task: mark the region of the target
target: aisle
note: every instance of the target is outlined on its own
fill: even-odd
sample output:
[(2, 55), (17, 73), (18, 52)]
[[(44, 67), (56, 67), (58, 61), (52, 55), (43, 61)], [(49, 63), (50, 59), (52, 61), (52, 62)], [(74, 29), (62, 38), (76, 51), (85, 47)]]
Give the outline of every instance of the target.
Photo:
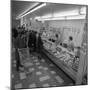
[(21, 68), (21, 71), (19, 72), (16, 71), (16, 61), (14, 60), (14, 56), (13, 54), (12, 67), (12, 76), (11, 74), (12, 80), (12, 88), (24, 88), (22, 89), (35, 88), (50, 87), (59, 86), (72, 85), (72, 80), (71, 80), (60, 70), (53, 64), (47, 59), (43, 58), (43, 57), (40, 59), (39, 59), (37, 54), (32, 54), (34, 55), (29, 55), (29, 57), (27, 57), (27, 55), (23, 58), (23, 62), (22, 60), (24, 67), (25, 65), (25, 69)]

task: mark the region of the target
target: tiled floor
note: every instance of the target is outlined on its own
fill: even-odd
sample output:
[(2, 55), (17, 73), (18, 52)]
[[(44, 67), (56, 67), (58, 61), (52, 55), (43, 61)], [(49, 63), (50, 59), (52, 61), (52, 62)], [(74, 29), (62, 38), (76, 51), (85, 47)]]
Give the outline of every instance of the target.
[(23, 64), (25, 68), (23, 69), (24, 68), (19, 68), (22, 70), (19, 72), (16, 71), (16, 62), (13, 56), (12, 59), (12, 76), (11, 74), (12, 82), (12, 88), (24, 88), (22, 89), (35, 88), (50, 87), (57, 86), (70, 85), (72, 84), (72, 80), (71, 80), (60, 70), (53, 64), (47, 59), (44, 58), (38, 59), (37, 55), (30, 55), (28, 56), (23, 54), (23, 56), (25, 56), (22, 60)]

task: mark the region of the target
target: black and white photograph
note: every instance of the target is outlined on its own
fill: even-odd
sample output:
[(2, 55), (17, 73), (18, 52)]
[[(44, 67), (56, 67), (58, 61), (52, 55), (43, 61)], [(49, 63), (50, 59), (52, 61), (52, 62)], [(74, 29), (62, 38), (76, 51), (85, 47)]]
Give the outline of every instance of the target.
[(72, 4), (47, 2), (35, 1), (12, 0), (11, 0), (11, 32), (11, 61), (10, 65), (11, 71), (11, 90), (25, 89), (44, 88), (63, 87), (70, 86), (75, 86), (88, 85), (88, 5), (80, 4)]

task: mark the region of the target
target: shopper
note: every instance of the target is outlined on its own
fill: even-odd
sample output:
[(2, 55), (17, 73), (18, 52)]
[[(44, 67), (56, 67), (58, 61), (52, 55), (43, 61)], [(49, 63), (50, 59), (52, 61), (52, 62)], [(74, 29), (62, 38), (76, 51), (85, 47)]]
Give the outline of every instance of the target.
[(39, 32), (38, 34), (38, 38), (37, 36), (38, 44), (38, 48), (37, 46), (38, 50), (38, 54), (39, 52), (40, 54), (43, 47), (43, 43)]
[(18, 33), (15, 27), (14, 29), (13, 27), (12, 32), (12, 47), (15, 48), (15, 45), (14, 45), (16, 37), (18, 36)]
[(24, 67), (23, 66), (20, 61), (20, 58), (18, 49), (20, 49), (24, 47), (25, 46), (21, 46), (23, 45), (21, 37), (21, 33), (18, 33), (16, 38), (15, 41), (15, 52), (16, 64), (16, 70), (19, 71), (20, 71), (20, 67)]
[(34, 32), (30, 31), (29, 36), (28, 42), (29, 52), (31, 53), (32, 52), (33, 44), (33, 34), (32, 33)]
[(36, 32), (34, 30), (33, 35), (33, 50), (35, 53), (36, 49)]

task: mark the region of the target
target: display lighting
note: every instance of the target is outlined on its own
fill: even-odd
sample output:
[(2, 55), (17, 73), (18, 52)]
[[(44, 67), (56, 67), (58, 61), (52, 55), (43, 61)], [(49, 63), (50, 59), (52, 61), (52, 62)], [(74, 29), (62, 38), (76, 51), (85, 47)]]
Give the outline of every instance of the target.
[(40, 17), (43, 18), (51, 18), (52, 16), (52, 14), (47, 14), (43, 16)]
[(37, 20), (41, 21), (45, 21), (56, 20), (65, 20), (65, 17), (54, 17), (56, 18), (52, 17), (50, 18), (41, 18)]
[[(56, 20), (62, 20), (75, 19), (85, 19), (86, 15), (86, 7), (81, 7), (83, 8), (79, 9), (68, 11), (58, 13), (54, 13), (54, 14), (50, 16), (49, 14), (49, 16), (45, 15), (41, 17), (36, 17), (36, 19), (40, 20), (38, 21), (43, 21)], [(52, 18), (52, 16), (53, 16), (53, 17)]]
[(39, 20), (47, 18), (51, 18), (53, 16), (50, 14), (49, 14), (42, 16), (38, 16), (33, 19), (38, 19)]
[(56, 20), (65, 19), (66, 16), (78, 15), (79, 14), (79, 10), (70, 10), (72, 11), (68, 11), (55, 13), (52, 15), (48, 14), (50, 15), (45, 15), (41, 17), (37, 17), (34, 19), (43, 20)]
[(71, 16), (67, 16), (59, 17), (45, 18), (38, 18), (38, 21), (45, 21), (58, 20), (64, 20), (77, 19), (85, 19), (86, 15), (75, 15)]
[(75, 10), (67, 11), (55, 13), (54, 12), (53, 17), (58, 17), (67, 16), (78, 15), (79, 14), (79, 10), (77, 9)]
[(19, 19), (35, 11), (47, 5), (45, 4), (47, 3), (44, 3), (40, 5), (28, 12), (23, 15), (20, 16), (15, 19)]
[(36, 19), (40, 19), (42, 17), (38, 16), (36, 17), (34, 18)]
[(71, 19), (85, 19), (86, 17), (86, 15), (78, 15), (74, 16), (69, 16), (65, 19), (69, 20), (68, 19), (70, 20)]

